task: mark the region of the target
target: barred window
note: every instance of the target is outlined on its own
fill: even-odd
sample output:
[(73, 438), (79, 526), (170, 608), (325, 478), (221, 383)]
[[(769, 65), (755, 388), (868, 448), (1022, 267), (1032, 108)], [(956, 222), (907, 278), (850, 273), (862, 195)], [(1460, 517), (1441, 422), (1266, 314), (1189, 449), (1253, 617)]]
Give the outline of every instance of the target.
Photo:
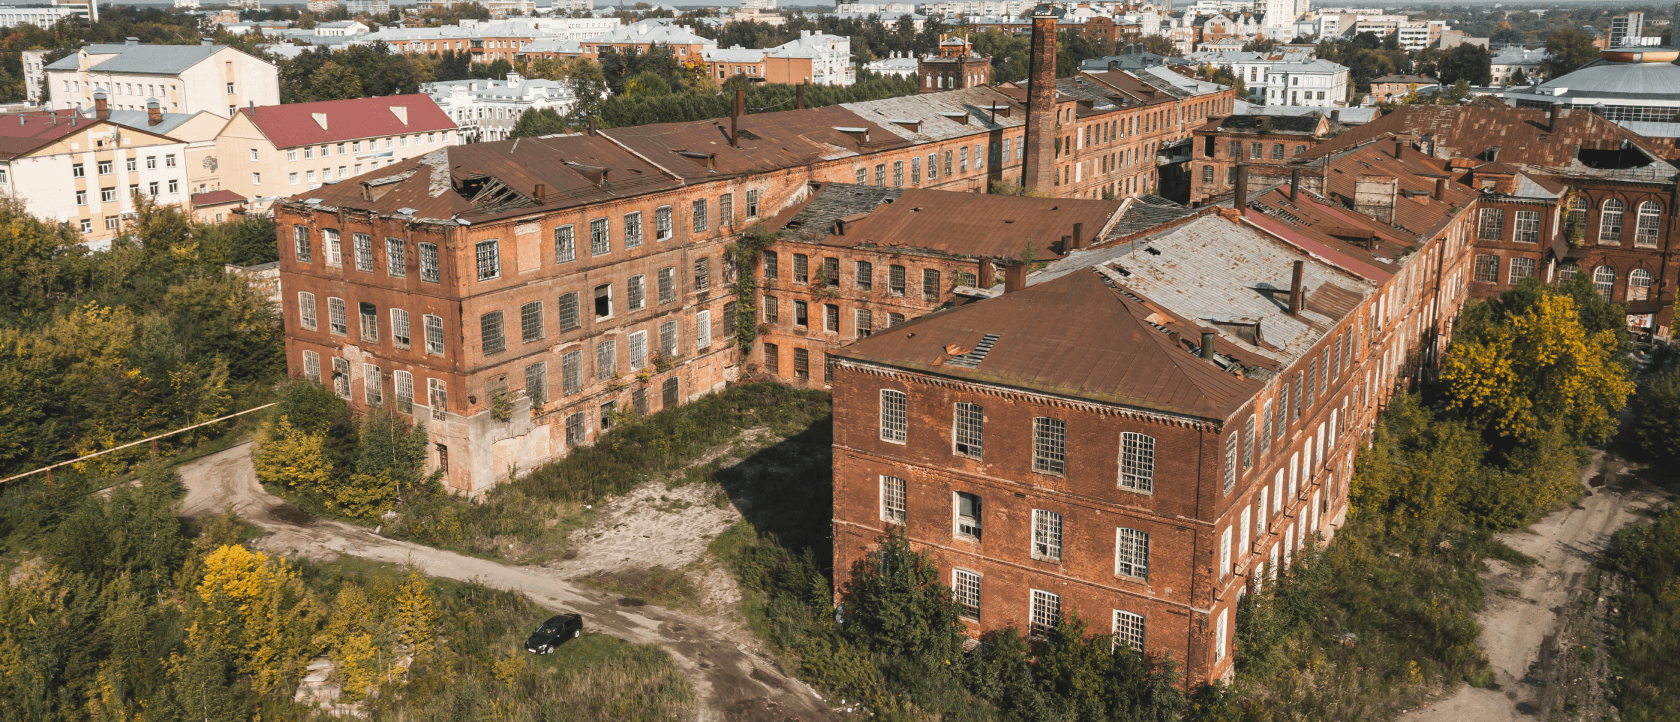
[(804, 254), (794, 254), (793, 277), (794, 282), (800, 284), (804, 284), (808, 282), (808, 256)]
[(499, 311), (481, 315), (481, 332), (482, 354), (489, 355), (505, 351), (505, 341), (503, 333), (503, 314)]
[(693, 231), (697, 233), (702, 233), (707, 231), (709, 227), (707, 202), (706, 199), (696, 199), (692, 205)]
[(1515, 242), (1533, 244), (1538, 243), (1541, 227), (1541, 214), (1537, 211), (1518, 210), (1515, 214), (1515, 219), (1513, 239)]
[(906, 481), (900, 478), (889, 476), (880, 476), (880, 483), (881, 519), (888, 522), (903, 524), (906, 519)]
[(643, 241), (642, 220), (642, 215), (640, 211), (627, 214), (623, 217), (625, 240), (625, 248), (635, 248), (641, 246)]
[(1500, 261), (1498, 256), (1489, 254), (1478, 254), (1475, 259), (1474, 280), (1485, 282), (1498, 282)]
[(631, 310), (639, 310), (645, 308), (645, 284), (643, 275), (635, 275), (630, 278), (627, 283), (627, 296), (628, 308)]
[(397, 409), (404, 414), (412, 414), (413, 408), (413, 397), (414, 391), (412, 374), (406, 371), (397, 370), (393, 374)]
[(428, 314), (423, 317), (426, 350), (427, 354), (444, 355), (445, 351), (444, 333), (442, 317)]
[(1120, 527), (1117, 531), (1116, 571), (1118, 575), (1147, 579), (1149, 544), (1149, 535), (1143, 531)]
[(704, 292), (709, 291), (710, 285), (709, 262), (709, 258), (699, 258), (694, 261), (694, 282), (695, 290), (699, 292)]
[(559, 327), (562, 332), (574, 331), (581, 328), (579, 309), (579, 294), (575, 291), (558, 296), (557, 311)]
[(765, 343), (763, 353), (764, 362), (766, 370), (773, 376), (779, 376), (779, 347), (775, 344)]
[(401, 349), (409, 349), (411, 340), (409, 315), (407, 311), (402, 309), (391, 309), (392, 335), (394, 347)]
[(545, 335), (543, 320), (543, 305), (541, 301), (534, 301), (523, 305), (521, 309), (522, 339), (524, 343), (532, 343), (543, 339)]
[(778, 298), (767, 296), (764, 299), (764, 321), (768, 324), (774, 324), (778, 322)]
[(1504, 209), (1492, 208), (1483, 208), (1480, 212), (1480, 219), (1478, 229), (1478, 238), (1482, 240), (1502, 240), (1504, 236), (1504, 223), (1505, 213)]
[(672, 208), (669, 206), (664, 206), (657, 209), (655, 213), (656, 233), (656, 240), (661, 241), (667, 240), (671, 238), (674, 231), (674, 226), (672, 216)]
[(629, 334), (630, 369), (637, 372), (647, 365), (647, 331), (643, 330)]
[(383, 402), (383, 381), (381, 369), (377, 366), (372, 364), (364, 364), (364, 395), (366, 404), (371, 407), (380, 406)]
[(756, 189), (748, 189), (746, 192), (746, 218), (755, 218), (759, 216), (759, 191)]
[(778, 257), (775, 251), (763, 251), (762, 263), (763, 275), (765, 279), (773, 279), (777, 278), (779, 273), (778, 262)]
[(346, 400), (351, 398), (351, 365), (347, 359), (336, 357), (332, 359), (333, 375), (333, 382), (335, 393)]
[(1155, 442), (1154, 437), (1132, 432), (1122, 432), (1121, 437), (1120, 486), (1126, 488), (1147, 492), (1152, 491)]
[(933, 269), (924, 269), (922, 281), (924, 300), (930, 302), (936, 302), (940, 300), (940, 279), (941, 275), (940, 271)]
[(440, 268), (438, 250), (436, 244), (423, 242), (418, 244), (420, 255), (421, 281), (433, 283), (440, 283)]
[(1046, 417), (1035, 417), (1033, 423), (1033, 470), (1038, 473), (1061, 475), (1065, 472), (1066, 445), (1066, 425), (1064, 420)]
[(298, 262), (307, 263), (312, 262), (312, 245), (308, 227), (301, 225), (294, 225), (294, 241), (295, 257)]
[(577, 393), (581, 390), (582, 369), (581, 364), (581, 351), (573, 350), (562, 354), (562, 390), (564, 395), (571, 395)]
[(447, 389), (444, 380), (432, 378), (428, 380), (429, 398), (429, 405), (432, 411), (432, 419), (437, 420), (445, 420), (447, 411)]
[(1535, 258), (1514, 258), (1510, 260), (1509, 269), (1509, 280), (1510, 284), (1514, 285), (1519, 282), (1534, 275), (1536, 264)]
[(880, 439), (887, 441), (901, 443), (906, 441), (907, 419), (907, 395), (902, 391), (887, 389), (880, 391)]
[(329, 311), (329, 329), (332, 334), (342, 336), (347, 335), (347, 311), (345, 303), (342, 299), (329, 297), (328, 301)]
[(733, 194), (726, 193), (721, 195), (719, 199), (718, 213), (719, 225), (720, 228), (732, 225), (734, 220), (733, 215)]
[(321, 375), (319, 354), (314, 351), (303, 351), (304, 377), (310, 381), (319, 382), (321, 379)]
[(708, 349), (711, 344), (712, 327), (710, 310), (697, 311), (695, 325), (697, 343), (696, 348), (702, 350)]
[(547, 402), (546, 362), (536, 362), (525, 367), (525, 387), (527, 395), (533, 408), (540, 408)]
[(354, 233), (354, 252), (357, 271), (370, 272), (374, 270), (373, 246), (371, 237), (366, 234)]
[(906, 287), (906, 271), (903, 266), (894, 264), (889, 267), (889, 287), (893, 296), (901, 296), (905, 295)]
[(1145, 621), (1143, 616), (1133, 613), (1120, 610), (1114, 610), (1113, 631), (1113, 639), (1114, 649), (1123, 644), (1140, 653), (1144, 652), (1145, 634)]
[(660, 325), (660, 354), (669, 359), (677, 357), (679, 352), (676, 329), (676, 321), (666, 321)]
[(1225, 446), (1224, 475), (1224, 484), (1223, 493), (1228, 494), (1234, 489), (1236, 478), (1238, 441), (1236, 433), (1232, 433), (1227, 438)]
[(565, 423), (566, 431), (566, 443), (570, 446), (576, 446), (584, 443), (586, 439), (585, 419), (583, 413), (579, 412), (568, 416)]
[(954, 569), (952, 587), (954, 600), (960, 608), (961, 616), (972, 619), (979, 619), (980, 613), (981, 589), (981, 575), (971, 571), (960, 569)]
[(959, 402), (954, 405), (954, 429), (953, 434), (955, 454), (975, 459), (983, 459), (984, 423), (984, 409), (981, 405), (965, 402)]
[(977, 540), (981, 539), (982, 527), (981, 517), (982, 501), (978, 495), (958, 491), (955, 495), (955, 536)]
[(318, 328), (315, 294), (307, 292), (299, 292), (298, 298), (300, 317), (302, 327), (309, 330), (314, 330)]
[(659, 304), (664, 305), (675, 301), (674, 276), (674, 267), (667, 267), (659, 270), (657, 277)]
[(1036, 559), (1060, 561), (1062, 557), (1062, 534), (1063, 518), (1061, 514), (1053, 511), (1037, 509), (1033, 511), (1033, 540), (1032, 557)]
[(499, 244), (497, 240), (482, 241), (476, 245), (476, 255), (478, 278), (479, 282), (498, 278), (500, 274), (499, 251)]
[(595, 219), (590, 222), (591, 244), (591, 256), (605, 255), (611, 253), (610, 242), (610, 224), (606, 218)]
[(1030, 589), (1030, 595), (1029, 636), (1041, 639), (1047, 637), (1060, 621), (1060, 599), (1058, 594), (1042, 590)]
[(809, 350), (802, 347), (796, 347), (794, 350), (794, 375), (796, 379), (803, 380), (809, 380)]
[(616, 339), (605, 339), (596, 343), (596, 375), (598, 380), (609, 380), (616, 376)]
[(867, 337), (872, 335), (873, 329), (872, 310), (865, 308), (860, 308), (855, 310), (855, 324), (856, 336), (860, 338)]
[(1624, 210), (1625, 206), (1620, 199), (1611, 198), (1604, 201), (1602, 206), (1599, 239), (1599, 244), (1617, 244), (1621, 243)]
[(857, 261), (855, 265), (856, 283), (856, 289), (863, 291), (871, 291), (873, 283), (873, 267), (871, 263), (866, 261)]
[(1243, 435), (1244, 436), (1243, 451), (1243, 467), (1245, 470), (1253, 466), (1255, 445), (1254, 442), (1255, 420), (1253, 416), (1246, 418)]
[(556, 264), (576, 261), (575, 229), (573, 225), (563, 225), (555, 228), (554, 232)]

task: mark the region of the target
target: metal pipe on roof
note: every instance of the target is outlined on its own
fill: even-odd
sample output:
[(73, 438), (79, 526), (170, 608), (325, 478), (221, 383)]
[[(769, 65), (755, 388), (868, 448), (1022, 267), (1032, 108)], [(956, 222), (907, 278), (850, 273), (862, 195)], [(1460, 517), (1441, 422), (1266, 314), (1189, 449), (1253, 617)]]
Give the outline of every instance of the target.
[(1292, 169), (1291, 174), (1291, 184), (1289, 196), (1291, 203), (1298, 201), (1298, 194), (1300, 183), (1300, 169), (1297, 167)]
[(1236, 182), (1234, 192), (1234, 208), (1238, 212), (1239, 216), (1243, 214), (1247, 204), (1247, 165), (1238, 164), (1236, 167)]
[(1435, 184), (1434, 199), (1439, 201), (1444, 199), (1446, 191), (1447, 179), (1445, 178), (1437, 178)]
[(1290, 316), (1299, 316), (1302, 307), (1304, 261), (1296, 259), (1293, 263), (1293, 271), (1287, 311)]
[(1071, 249), (1079, 249), (1085, 247), (1085, 238), (1083, 232), (1083, 224), (1077, 221), (1073, 226), (1072, 242)]
[(1394, 157), (1397, 159), (1401, 159), (1404, 146), (1404, 140), (1400, 138), (1395, 138), (1394, 145)]
[(739, 147), (738, 138), (738, 124), (744, 105), (744, 89), (736, 89), (731, 111), (731, 119), (730, 142), (731, 147)]
[(1201, 338), (1200, 355), (1204, 360), (1215, 361), (1215, 346), (1216, 332), (1203, 330), (1201, 334)]
[(796, 110), (803, 110), (805, 107), (805, 91), (808, 81), (806, 82), (802, 82), (796, 86)]

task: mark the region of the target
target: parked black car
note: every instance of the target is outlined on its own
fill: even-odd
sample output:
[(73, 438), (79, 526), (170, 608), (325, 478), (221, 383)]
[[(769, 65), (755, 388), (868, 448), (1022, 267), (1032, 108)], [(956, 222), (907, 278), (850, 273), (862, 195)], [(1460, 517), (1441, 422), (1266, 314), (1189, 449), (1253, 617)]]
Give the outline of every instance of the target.
[(581, 614), (557, 614), (544, 622), (528, 639), (525, 645), (526, 651), (537, 654), (549, 654), (565, 641), (580, 636), (583, 626)]

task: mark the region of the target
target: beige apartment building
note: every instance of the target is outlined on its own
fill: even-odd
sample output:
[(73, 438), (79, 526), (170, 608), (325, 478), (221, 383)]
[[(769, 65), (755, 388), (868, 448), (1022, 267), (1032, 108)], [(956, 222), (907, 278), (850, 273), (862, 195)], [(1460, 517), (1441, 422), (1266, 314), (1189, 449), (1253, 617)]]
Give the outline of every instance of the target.
[(95, 93), (105, 91), (111, 110), (146, 110), (148, 100), (157, 99), (163, 112), (194, 114), (207, 111), (229, 119), (239, 107), (279, 105), (278, 74), (275, 65), (233, 48), (206, 40), (198, 45), (143, 45), (135, 38), (128, 38), (124, 44), (93, 44), (44, 67), (53, 109), (92, 109)]

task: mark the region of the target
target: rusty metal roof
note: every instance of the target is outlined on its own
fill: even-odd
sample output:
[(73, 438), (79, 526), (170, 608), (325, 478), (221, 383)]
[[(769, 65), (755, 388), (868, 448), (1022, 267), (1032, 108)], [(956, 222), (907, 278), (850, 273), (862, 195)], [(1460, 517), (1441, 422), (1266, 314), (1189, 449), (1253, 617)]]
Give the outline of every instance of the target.
[(714, 178), (776, 171), (828, 160), (907, 146), (912, 143), (876, 123), (840, 106), (743, 115), (739, 118), (740, 139), (738, 148), (729, 144), (730, 117), (694, 121), (616, 128), (599, 132), (689, 182)]
[[(1026, 119), (1026, 110), (1023, 104), (986, 86), (936, 93), (925, 93), (864, 102), (846, 103), (841, 106), (907, 140), (919, 143), (986, 133), (994, 130), (1024, 126)], [(1007, 106), (1006, 109), (992, 110), (996, 106)]]
[[(1456, 179), (1444, 160), (1435, 158), (1402, 143), (1396, 159), (1395, 143), (1386, 142), (1363, 145), (1320, 160), (1318, 164), (1324, 177), (1323, 192), (1324, 197), (1350, 210), (1354, 207), (1357, 179), (1361, 176), (1378, 176), (1398, 178), (1398, 188), (1391, 228), (1413, 243), (1425, 240), (1449, 223), (1457, 209), (1467, 207), (1479, 194)], [(1439, 178), (1448, 179), (1443, 200), (1437, 201), (1431, 198)]]
[[(1126, 293), (1100, 271), (1088, 269), (1026, 289), (915, 319), (832, 352), (836, 356), (966, 380), (1215, 421), (1226, 420), (1261, 389), (1261, 380), (1239, 376), (1199, 357), (1148, 320), (1159, 313), (1139, 297)], [(947, 346), (973, 350), (987, 335), (997, 336), (986, 357), (972, 368), (953, 364)]]
[[(1035, 258), (1043, 260), (1062, 256), (1061, 237), (1073, 235), (1073, 224), (1080, 223), (1086, 239), (1099, 238), (1120, 213), (1121, 201), (1021, 197), (906, 188), (888, 188), (831, 183), (817, 185), (810, 199), (769, 221), (770, 228), (791, 230), (807, 240), (831, 245), (915, 249), (971, 257), (1018, 258), (1030, 244)], [(836, 233), (835, 220), (858, 215), (848, 220), (844, 234)]]

